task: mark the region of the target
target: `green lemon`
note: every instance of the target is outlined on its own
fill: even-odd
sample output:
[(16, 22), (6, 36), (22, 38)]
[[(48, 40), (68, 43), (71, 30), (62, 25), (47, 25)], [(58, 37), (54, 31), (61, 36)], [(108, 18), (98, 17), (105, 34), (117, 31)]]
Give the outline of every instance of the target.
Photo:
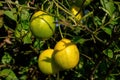
[(41, 11), (39, 11), (34, 14), (33, 15), (31, 19), (30, 25), (30, 29), (33, 35), (38, 38), (41, 39), (45, 39), (43, 40), (48, 39), (51, 37), (52, 37), (53, 33), (54, 35), (55, 29), (55, 25), (54, 21), (55, 23), (54, 17), (50, 15), (45, 12)]

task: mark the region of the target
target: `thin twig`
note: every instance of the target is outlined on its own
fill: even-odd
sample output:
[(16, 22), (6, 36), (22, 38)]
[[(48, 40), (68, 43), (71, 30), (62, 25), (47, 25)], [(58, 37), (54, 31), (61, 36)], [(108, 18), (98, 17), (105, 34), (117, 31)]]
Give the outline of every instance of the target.
[[(21, 7), (29, 9), (34, 9), (32, 10), (38, 9), (34, 7), (24, 6), (11, 1), (12, 2), (9, 2), (9, 4), (15, 5)], [(0, 1), (0, 3), (7, 4), (8, 2), (2, 1)]]
[(53, 1), (57, 7), (58, 7), (65, 12), (70, 15), (74, 15), (71, 13), (67, 10), (60, 6), (59, 3), (58, 3), (54, 0)]
[[(101, 53), (99, 56), (98, 60), (96, 62), (95, 66), (91, 71), (90, 76), (90, 80), (94, 80), (94, 76), (95, 72), (99, 66), (102, 61), (106, 58), (106, 55)], [(120, 34), (116, 34), (114, 33), (109, 41), (109, 42), (106, 43), (104, 48), (99, 51), (103, 52), (103, 50), (107, 49), (112, 43), (114, 41), (118, 40), (118, 39), (120, 35)]]
[(99, 66), (102, 61), (104, 60), (105, 56), (103, 55), (101, 55), (98, 59), (95, 65), (95, 66), (91, 71), (90, 76), (90, 80), (94, 80), (94, 76), (95, 72)]
[(103, 80), (107, 80), (106, 79), (109, 74), (111, 74), (112, 70), (116, 67), (116, 63), (117, 62), (113, 61), (110, 66), (106, 72), (107, 73), (103, 76)]
[(81, 53), (81, 55), (88, 59), (89, 60), (93, 63), (94, 63), (93, 59), (90, 57), (86, 55)]

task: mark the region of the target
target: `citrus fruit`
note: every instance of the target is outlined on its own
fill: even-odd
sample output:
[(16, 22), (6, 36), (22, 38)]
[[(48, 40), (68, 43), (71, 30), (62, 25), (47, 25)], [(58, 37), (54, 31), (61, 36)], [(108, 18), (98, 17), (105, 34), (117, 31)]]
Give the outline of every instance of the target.
[(63, 38), (63, 39), (58, 42), (57, 43), (54, 48), (54, 52), (53, 57), (55, 61), (63, 70), (66, 69), (72, 69), (73, 68), (78, 64), (79, 60), (79, 51), (76, 45), (71, 42), (71, 40)]
[(55, 25), (54, 21), (55, 23), (54, 17), (50, 15), (45, 12), (41, 11), (39, 11), (34, 14), (33, 15), (31, 18), (30, 25), (30, 29), (33, 35), (38, 38), (41, 39), (49, 39), (53, 34), (55, 30)]
[(73, 15), (74, 15), (76, 20), (79, 21), (82, 17), (82, 11), (79, 13), (78, 13), (80, 9), (80, 8), (74, 5), (71, 7), (71, 11)]
[(52, 57), (54, 50), (52, 49), (49, 49), (45, 50), (39, 55), (38, 64), (39, 67), (41, 72), (45, 74), (54, 74), (58, 72), (59, 71), (59, 67), (57, 65), (54, 61)]

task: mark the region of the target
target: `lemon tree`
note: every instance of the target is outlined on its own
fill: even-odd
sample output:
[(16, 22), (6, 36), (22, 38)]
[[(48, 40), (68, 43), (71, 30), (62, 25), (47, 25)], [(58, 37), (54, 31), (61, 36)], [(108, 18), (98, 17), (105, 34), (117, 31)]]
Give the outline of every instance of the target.
[(119, 80), (120, 78), (120, 20), (120, 4), (119, 0), (62, 0), (0, 0), (0, 79), (3, 80)]

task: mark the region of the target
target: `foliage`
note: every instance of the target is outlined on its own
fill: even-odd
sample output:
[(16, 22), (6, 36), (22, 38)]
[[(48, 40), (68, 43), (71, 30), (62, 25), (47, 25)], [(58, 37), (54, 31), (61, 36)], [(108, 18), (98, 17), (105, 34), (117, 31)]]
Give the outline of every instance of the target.
[[(118, 80), (120, 77), (120, 2), (117, 0), (89, 0), (92, 2), (84, 6), (85, 0), (79, 0), (81, 4), (76, 0), (0, 0), (0, 79), (11, 80), (47, 80), (45, 79), (52, 80), (60, 79), (63, 80), (76, 80), (80, 79), (83, 80), (89, 80), (87, 79), (94, 80)], [(55, 44), (63, 37), (67, 38), (71, 40), (77, 45), (80, 52), (80, 60), (78, 65), (73, 69), (59, 72), (59, 74), (53, 75), (45, 75), (39, 70), (37, 60), (38, 62), (38, 57), (41, 51), (45, 50), (49, 47), (54, 48)], [(52, 15), (56, 18), (56, 30), (54, 34), (50, 39), (46, 40), (40, 40), (36, 38), (31, 34), (29, 29), (30, 19), (33, 13), (34, 14), (37, 10), (42, 10)], [(70, 10), (72, 5), (77, 5), (83, 12), (83, 16), (81, 20), (79, 21), (74, 20), (75, 16), (75, 15), (72, 14)], [(81, 11), (78, 11), (78, 15), (79, 13)]]

